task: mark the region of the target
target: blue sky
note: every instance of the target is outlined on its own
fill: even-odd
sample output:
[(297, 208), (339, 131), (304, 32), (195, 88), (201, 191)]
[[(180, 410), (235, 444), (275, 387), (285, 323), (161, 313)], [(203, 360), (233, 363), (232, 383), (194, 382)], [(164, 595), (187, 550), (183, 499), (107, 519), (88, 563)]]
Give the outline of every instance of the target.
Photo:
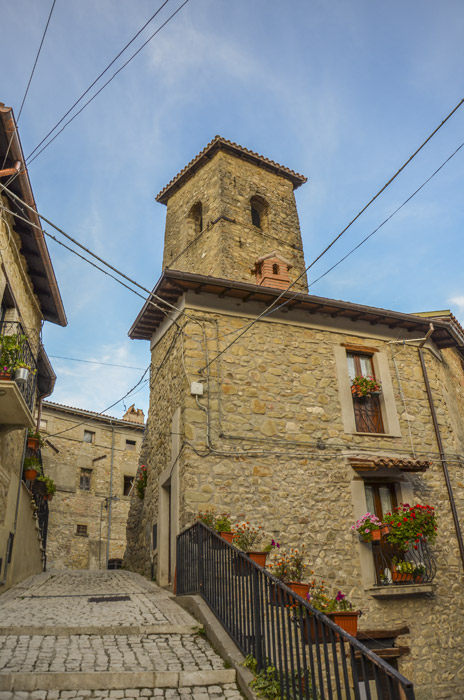
[[(322, 251), (463, 97), (463, 47), (464, 13), (463, 0), (391, 0), (388, 4), (363, 0), (289, 0), (192, 0), (28, 168), (39, 211), (87, 246), (150, 289), (160, 276), (165, 210), (153, 197), (217, 133), (306, 175), (310, 180), (296, 192), (307, 265)], [(462, 149), (423, 191), (348, 260), (310, 289), (314, 294), (408, 312), (449, 308), (464, 323)], [(18, 125), (26, 156), (162, 3), (143, 0), (57, 0), (31, 87)], [(67, 329), (45, 324), (44, 338), (48, 354), (144, 368), (150, 363), (148, 342), (128, 340), (127, 333), (143, 301), (49, 240), (49, 247), (69, 320)], [(464, 110), (463, 106), (403, 173), (310, 272), (310, 283), (353, 247), (404, 201), (463, 141)], [(2, 72), (0, 100), (18, 111), (52, 1), (17, 0), (2, 6), (2, 47), (8, 70)], [(58, 378), (53, 400), (99, 412), (121, 397), (140, 379), (142, 371), (51, 358)], [(109, 72), (108, 78), (182, 2), (172, 0)], [(124, 401), (148, 409), (147, 389)], [(125, 411), (121, 402), (109, 412), (119, 416)]]

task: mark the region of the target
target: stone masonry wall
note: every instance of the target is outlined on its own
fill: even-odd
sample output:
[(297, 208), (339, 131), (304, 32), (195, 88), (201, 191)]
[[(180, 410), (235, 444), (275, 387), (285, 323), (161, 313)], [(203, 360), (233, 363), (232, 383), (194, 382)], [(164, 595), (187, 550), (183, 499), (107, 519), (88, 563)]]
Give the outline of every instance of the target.
[[(105, 504), (110, 492), (110, 479), (112, 432), (110, 423), (78, 412), (70, 413), (44, 403), (41, 420), (46, 422), (45, 436), (48, 442), (42, 451), (45, 473), (53, 479), (57, 486), (57, 491), (49, 506), (49, 518), (47, 552), (48, 567), (52, 569), (73, 568), (85, 569), (105, 568), (108, 525), (108, 509)], [(111, 533), (109, 559), (122, 559), (125, 548), (125, 536), (130, 497), (123, 494), (124, 476), (135, 477), (138, 466), (144, 426), (125, 423), (116, 419), (113, 423), (115, 430), (112, 494), (118, 498), (112, 503)], [(90, 490), (80, 489), (81, 469), (91, 470)], [(84, 430), (95, 432), (94, 442), (90, 443), (83, 442)], [(87, 526), (87, 536), (77, 535), (77, 525)], [(135, 450), (129, 449), (125, 440), (136, 441)]]
[[(2, 210), (0, 218), (0, 246), (3, 266), (0, 270), (0, 299), (2, 298), (8, 280), (14, 295), (17, 309), (8, 309), (6, 317), (7, 321), (20, 321), (26, 333), (33, 352), (37, 353), (42, 317), (38, 301), (35, 295), (27, 273), (27, 264), (24, 256), (20, 254), (21, 242), (13, 227), (13, 218)], [(14, 526), (18, 485), (22, 475), (22, 459), (26, 429), (18, 429), (8, 432), (2, 430), (0, 425), (0, 558), (4, 559), (0, 577), (1, 581), (4, 575), (5, 557), (9, 533), (15, 530)], [(28, 547), (18, 536), (14, 543), (13, 556), (9, 568), (6, 586), (16, 583), (16, 560)], [(35, 570), (30, 570), (31, 574), (40, 571), (41, 561), (38, 540), (36, 544), (37, 555), (34, 559)], [(4, 196), (0, 196), (1, 203), (5, 206), (9, 206), (8, 200)], [(32, 509), (28, 515), (33, 528)]]
[[(166, 230), (163, 266), (182, 271), (193, 271), (202, 274), (251, 283), (255, 283), (255, 277), (252, 271), (255, 261), (260, 257), (276, 250), (294, 265), (289, 274), (292, 281), (304, 272), (305, 267), (299, 223), (292, 183), (287, 179), (224, 152), (217, 152), (212, 159), (178, 190), (170, 198), (167, 205)], [(250, 199), (254, 196), (261, 196), (268, 204), (268, 213), (260, 229), (252, 224), (251, 218)], [(191, 207), (201, 201), (204, 232), (186, 252), (177, 257), (196, 237), (194, 226), (189, 216)], [(296, 291), (307, 291), (306, 275), (295, 286)]]
[[(394, 339), (357, 322), (338, 330), (328, 318), (313, 316), (305, 323), (280, 320), (255, 325), (206, 370), (207, 363), (234, 338), (233, 334), (250, 321), (243, 316), (199, 312), (185, 324), (183, 343), (185, 370), (191, 379), (204, 382), (205, 392), (199, 407), (182, 380), (182, 354), (180, 337), (161, 371), (151, 398), (150, 419), (152, 426), (161, 425), (161, 437), (150, 431), (147, 437), (147, 460), (165, 465), (168, 458), (169, 413), (181, 401), (183, 450), (180, 462), (180, 529), (193, 522), (199, 507), (229, 512), (234, 519), (248, 518), (285, 546), (306, 546), (308, 565), (333, 588), (343, 590), (363, 613), (360, 629), (395, 629), (407, 624), (411, 633), (398, 638), (398, 645), (410, 646), (410, 654), (399, 659), (399, 670), (414, 681), (418, 700), (440, 700), (458, 696), (464, 684), (464, 672), (458, 644), (464, 629), (464, 611), (460, 603), (462, 592), (462, 567), (451, 512), (416, 347), (388, 344)], [(438, 540), (434, 547), (437, 563), (434, 595), (375, 599), (361, 565), (362, 555), (370, 545), (361, 544), (351, 535), (350, 526), (361, 513), (356, 512), (352, 492), (361, 477), (350, 467), (347, 457), (365, 455), (430, 459), (433, 465), (424, 473), (412, 475), (390, 470), (401, 491), (411, 493), (414, 501), (435, 505), (439, 522)], [(344, 432), (335, 351), (343, 342), (378, 348), (386, 356), (401, 433), (400, 437)], [(462, 471), (463, 440), (464, 380), (461, 362), (453, 349), (442, 352), (441, 359), (425, 348), (425, 356), (445, 450), (450, 455), (449, 468), (460, 520), (464, 522)], [(148, 492), (143, 511), (152, 518), (156, 515), (157, 492), (155, 487)], [(166, 336), (154, 350), (154, 357), (168, 345)], [(173, 376), (176, 389), (167, 390)]]

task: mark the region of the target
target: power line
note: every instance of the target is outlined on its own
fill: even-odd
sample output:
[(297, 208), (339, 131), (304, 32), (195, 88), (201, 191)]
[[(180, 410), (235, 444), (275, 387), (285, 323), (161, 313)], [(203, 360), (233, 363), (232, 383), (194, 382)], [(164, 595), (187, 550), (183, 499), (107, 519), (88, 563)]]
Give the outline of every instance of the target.
[(96, 361), (87, 360), (83, 359), (66, 357), (62, 356), (48, 355), (50, 358), (71, 361), (86, 363), (101, 365), (115, 367), (128, 369), (139, 370), (143, 370), (143, 368), (116, 364)]
[[(146, 374), (150, 368), (150, 364), (145, 370), (137, 383), (123, 396), (118, 400), (100, 412), (95, 414), (97, 416), (101, 416), (129, 396), (143, 381)], [(81, 422), (59, 432), (48, 435), (49, 438), (58, 436), (88, 422), (89, 418)]]
[(81, 95), (68, 110), (63, 116), (47, 134), (28, 156), (27, 161), (32, 156), (72, 111), (92, 88), (103, 76), (143, 31), (161, 11), (170, 0), (166, 0), (159, 8), (132, 38), (119, 52), (107, 66)]
[(141, 46), (113, 75), (83, 106), (83, 107), (74, 114), (55, 135), (51, 140), (47, 143), (31, 158), (31, 153), (26, 160), (27, 164), (32, 163), (65, 129), (112, 81), (140, 52), (180, 11), (190, 0), (185, 0), (170, 16)]
[[(455, 150), (422, 184), (380, 224), (345, 255), (307, 286), (311, 287), (314, 285), (349, 257), (376, 233), (389, 221), (410, 201), (438, 174), (441, 170), (464, 146), (464, 141)], [(275, 308), (273, 308), (269, 315), (279, 310), (285, 306), (297, 296), (293, 294), (293, 296), (285, 300), (282, 304)]]
[(199, 371), (203, 372), (206, 369), (223, 354), (243, 335), (254, 325), (264, 317), (270, 315), (271, 311), (287, 292), (314, 266), (355, 222), (367, 209), (388, 187), (418, 154), (432, 138), (464, 103), (464, 98), (463, 98), (415, 151), (396, 172), (369, 201), (348, 224), (305, 269), (287, 288), (280, 293), (267, 309), (257, 316), (253, 321), (243, 328), (242, 332)]
[(12, 141), (15, 133), (17, 129), (17, 125), (19, 121), (24, 105), (33, 77), (41, 51), (48, 28), (53, 11), (55, 6), (56, 0), (53, 0), (52, 6), (46, 24), (35, 60), (33, 66), (27, 85), (21, 104), (20, 108), (14, 129), (9, 142), (3, 162), (3, 167), (4, 167), (10, 150)]
[[(38, 216), (66, 238), (97, 260), (140, 289), (149, 295), (149, 303), (151, 303), (166, 315), (168, 315), (166, 311), (151, 301), (152, 297), (181, 314), (184, 313), (179, 308), (150, 291), (103, 259), (97, 255), (80, 243), (78, 241), (37, 211), (4, 185), (0, 183), (0, 188), (16, 201)], [(91, 262), (61, 242), (54, 236), (29, 220), (30, 219), (23, 219), (28, 223), (43, 232), (61, 245), (80, 257), (88, 263), (94, 265)], [(7, 211), (14, 216), (21, 218), (19, 215), (3, 207)], [(97, 266), (93, 265), (110, 276), (116, 279), (111, 275)], [(130, 289), (119, 280), (116, 281)], [(135, 290), (130, 290), (135, 293)]]

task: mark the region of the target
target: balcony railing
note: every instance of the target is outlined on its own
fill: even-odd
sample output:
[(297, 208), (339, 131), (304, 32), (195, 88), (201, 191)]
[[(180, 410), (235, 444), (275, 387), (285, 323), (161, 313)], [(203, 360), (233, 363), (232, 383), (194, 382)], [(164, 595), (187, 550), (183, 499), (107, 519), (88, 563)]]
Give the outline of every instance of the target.
[(436, 574), (436, 563), (432, 552), (426, 541), (419, 540), (416, 545), (411, 547), (406, 551), (401, 550), (383, 537), (380, 541), (374, 542), (372, 547), (377, 585), (405, 585), (429, 583), (433, 580)]
[(284, 700), (373, 700), (415, 700), (413, 684), (382, 659), (254, 562), (248, 556), (231, 545), (201, 523), (197, 523), (177, 536), (177, 594), (200, 594), (245, 656), (251, 655), (256, 661), (256, 669), (272, 675), (280, 693), (274, 695)]
[[(46, 571), (46, 552), (48, 528), (49, 508), (46, 488), (44, 482), (35, 480), (30, 481), (23, 478), (25, 483), (31, 491), (32, 499), (35, 505), (35, 509), (38, 523), (42, 549), (42, 555), (43, 571)], [(40, 450), (37, 451), (26, 448), (25, 456), (34, 456), (38, 458), (43, 470), (43, 463)]]
[(0, 325), (0, 355), (1, 353), (1, 343), (3, 337), (15, 337), (19, 348), (15, 353), (14, 360), (16, 363), (21, 362), (26, 364), (31, 368), (26, 382), (17, 385), (29, 409), (33, 410), (35, 396), (37, 384), (37, 353), (34, 352), (29, 341), (26, 333), (21, 323), (16, 321), (3, 321)]

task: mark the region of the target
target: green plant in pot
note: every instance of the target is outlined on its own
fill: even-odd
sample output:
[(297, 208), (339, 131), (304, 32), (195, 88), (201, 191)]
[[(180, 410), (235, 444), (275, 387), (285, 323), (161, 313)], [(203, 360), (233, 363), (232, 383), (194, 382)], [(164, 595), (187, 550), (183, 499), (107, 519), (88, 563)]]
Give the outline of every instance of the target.
[(434, 508), (429, 505), (424, 505), (418, 504), (411, 506), (408, 504), (401, 504), (390, 513), (386, 513), (384, 517), (384, 522), (390, 526), (390, 531), (387, 536), (387, 540), (405, 552), (411, 547), (417, 550), (421, 542), (425, 541), (432, 543), (436, 540), (437, 526), (437, 522)]
[(26, 479), (33, 480), (37, 477), (38, 474), (42, 474), (42, 467), (40, 462), (38, 458), (34, 456), (29, 456), (24, 459), (23, 468), (24, 474)]
[(222, 533), (232, 533), (232, 527), (229, 514), (225, 513), (216, 516), (214, 524), (214, 528), (217, 532)]
[(28, 438), (28, 447), (32, 449), (36, 449), (44, 447), (45, 443), (44, 439), (42, 435), (39, 431), (35, 431), (31, 429), (28, 429), (27, 440)]
[(2, 373), (10, 374), (14, 371), (20, 360), (23, 344), (27, 339), (25, 335), (4, 335), (0, 337), (0, 366)]
[(37, 481), (44, 483), (46, 487), (47, 495), (50, 500), (56, 492), (56, 486), (54, 480), (49, 477), (45, 475), (42, 474), (37, 477)]

